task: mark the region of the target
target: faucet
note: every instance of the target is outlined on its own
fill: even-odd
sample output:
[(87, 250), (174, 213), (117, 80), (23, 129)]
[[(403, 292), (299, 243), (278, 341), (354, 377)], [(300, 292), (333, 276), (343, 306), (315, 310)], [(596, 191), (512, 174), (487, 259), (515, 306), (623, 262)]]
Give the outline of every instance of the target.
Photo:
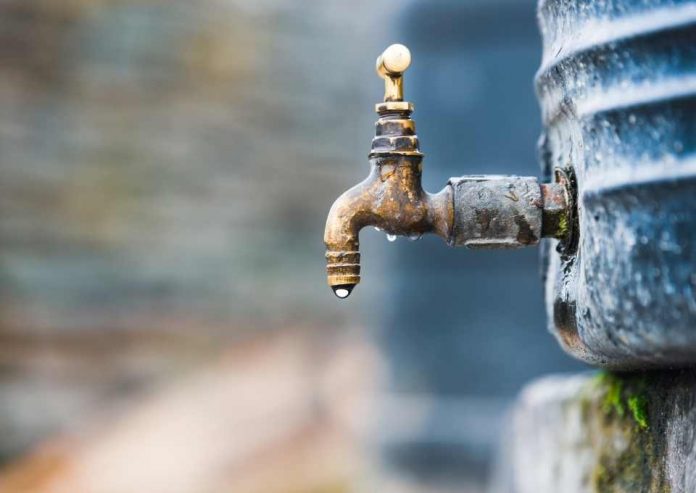
[(378, 116), (375, 134), (368, 157), (370, 168), (367, 178), (342, 194), (333, 204), (328, 215), (324, 234), (328, 283), (338, 298), (347, 298), (360, 280), (359, 231), (369, 225), (383, 231), (391, 238), (398, 235), (416, 238), (429, 233), (439, 235), (449, 246), (464, 246), (472, 248), (515, 248), (539, 244), (541, 236), (560, 239), (559, 248), (570, 249), (574, 242), (574, 179), (561, 170), (556, 170), (554, 182), (539, 184), (536, 178), (507, 175), (473, 175), (451, 178), (441, 191), (433, 194), (425, 191), (421, 183), (423, 160), (412, 114), (414, 110), (413, 104), (404, 100), (403, 76), (411, 62), (410, 50), (401, 44), (390, 45), (377, 59), (376, 70), (385, 83), (384, 101), (375, 105)]

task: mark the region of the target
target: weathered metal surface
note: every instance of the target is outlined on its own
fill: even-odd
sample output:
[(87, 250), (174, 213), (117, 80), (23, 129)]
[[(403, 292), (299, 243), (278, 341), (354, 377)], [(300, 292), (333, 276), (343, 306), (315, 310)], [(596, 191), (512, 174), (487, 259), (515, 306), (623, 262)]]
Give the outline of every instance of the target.
[(547, 299), (550, 327), (568, 352), (593, 364), (622, 368), (696, 363), (696, 149), (696, 1), (638, 0), (587, 1), (546, 0), (539, 3), (539, 18), (545, 51), (536, 82), (545, 127), (540, 143), (541, 162), (547, 177), (556, 169), (574, 172), (577, 180), (577, 250), (548, 248)]
[(461, 245), (473, 248), (515, 248), (537, 244), (541, 238), (543, 201), (540, 187), (535, 177), (483, 175), (481, 176), (467, 176), (451, 179), (450, 184), (453, 189), (455, 219), (450, 242), (457, 247)]

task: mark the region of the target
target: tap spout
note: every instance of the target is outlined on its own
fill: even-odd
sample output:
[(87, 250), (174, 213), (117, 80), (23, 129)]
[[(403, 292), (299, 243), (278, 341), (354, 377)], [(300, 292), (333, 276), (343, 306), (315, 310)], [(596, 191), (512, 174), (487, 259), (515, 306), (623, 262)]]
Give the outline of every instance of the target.
[(453, 220), (452, 186), (448, 185), (437, 194), (431, 194), (423, 190), (421, 183), (421, 154), (412, 155), (390, 154), (373, 155), (370, 160), (370, 172), (365, 180), (342, 194), (331, 207), (327, 220), (324, 237), (326, 252), (328, 282), (338, 297), (347, 297), (360, 279), (359, 231), (363, 228), (371, 225), (391, 235), (416, 236), (433, 233), (449, 241)]

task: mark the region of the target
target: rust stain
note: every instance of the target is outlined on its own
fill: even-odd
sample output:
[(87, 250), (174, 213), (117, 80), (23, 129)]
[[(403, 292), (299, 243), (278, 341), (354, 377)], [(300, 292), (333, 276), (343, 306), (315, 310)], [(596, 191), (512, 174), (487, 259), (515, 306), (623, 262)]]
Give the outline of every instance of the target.
[(515, 223), (518, 227), (517, 241), (522, 244), (526, 245), (531, 244), (538, 242), (538, 239), (534, 233), (531, 227), (523, 215), (517, 215), (514, 217)]

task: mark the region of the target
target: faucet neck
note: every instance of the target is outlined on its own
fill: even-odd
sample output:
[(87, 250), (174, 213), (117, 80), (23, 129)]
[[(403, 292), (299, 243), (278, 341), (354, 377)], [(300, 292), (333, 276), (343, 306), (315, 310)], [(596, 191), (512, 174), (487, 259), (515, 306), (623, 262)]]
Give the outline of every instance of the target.
[(403, 156), (422, 157), (419, 147), (419, 141), (416, 134), (415, 121), (410, 117), (414, 106), (408, 102), (385, 102), (377, 105), (377, 112), (379, 117), (375, 125), (375, 136), (372, 141), (371, 150), (369, 154), (369, 158), (384, 156)]
[(378, 58), (376, 62), (376, 70), (378, 74), (385, 82), (385, 90), (384, 101), (376, 105), (375, 109), (379, 116), (376, 126), (376, 134), (373, 140), (369, 157), (399, 156), (422, 158), (419, 148), (419, 143), (415, 131), (415, 123), (410, 117), (414, 109), (413, 104), (404, 100), (403, 83), (403, 77), (404, 73), (411, 63), (411, 55), (409, 49), (400, 44), (395, 44), (388, 47)]

